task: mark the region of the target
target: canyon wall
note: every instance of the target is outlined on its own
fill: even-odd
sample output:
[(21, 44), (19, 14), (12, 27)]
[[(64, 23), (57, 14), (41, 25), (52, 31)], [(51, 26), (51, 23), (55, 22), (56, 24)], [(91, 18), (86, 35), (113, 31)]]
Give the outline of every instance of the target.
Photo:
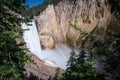
[(46, 10), (42, 12), (39, 16), (35, 16), (34, 18), (36, 21), (36, 22), (38, 29), (40, 40), (43, 47), (54, 48), (56, 43), (65, 43), (71, 46), (72, 44), (75, 47), (79, 46), (79, 42), (81, 41), (81, 36), (79, 30), (77, 30), (69, 25), (72, 24), (77, 26), (77, 28), (78, 28), (89, 33), (90, 33), (97, 28), (101, 28), (102, 27), (105, 31), (111, 20), (110, 6), (107, 4), (106, 0), (61, 0), (56, 6), (50, 5), (46, 8)]

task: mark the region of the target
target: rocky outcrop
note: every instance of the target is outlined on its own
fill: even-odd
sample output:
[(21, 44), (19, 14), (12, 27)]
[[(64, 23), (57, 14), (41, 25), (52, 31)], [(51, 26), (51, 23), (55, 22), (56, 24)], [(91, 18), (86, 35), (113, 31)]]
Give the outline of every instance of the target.
[(89, 33), (93, 31), (94, 29), (98, 28), (103, 27), (104, 29), (105, 30), (110, 22), (111, 18), (110, 8), (106, 1), (107, 0), (61, 0), (59, 4), (55, 6), (51, 5), (48, 6), (46, 10), (41, 13), (40, 15), (35, 17), (36, 22), (38, 27), (39, 34), (41, 43), (44, 47), (53, 48), (56, 43), (65, 43), (69, 44), (70, 43), (76, 47), (77, 47), (81, 39), (81, 35), (80, 35), (79, 31), (72, 27), (71, 27), (70, 23), (77, 26), (80, 29)]
[(41, 44), (42, 46), (46, 48), (46, 47), (49, 48), (54, 48), (55, 44), (53, 37), (48, 35), (42, 35), (44, 36), (40, 36)]
[[(32, 56), (32, 61), (33, 59), (34, 63), (27, 63), (25, 66), (25, 68), (26, 72), (25, 72), (30, 79), (31, 80), (47, 80), (54, 77), (55, 76), (57, 67), (55, 67), (47, 66), (46, 61), (44, 61), (40, 59), (36, 56), (29, 52), (28, 54)], [(60, 71), (61, 74), (64, 72), (61, 68)]]

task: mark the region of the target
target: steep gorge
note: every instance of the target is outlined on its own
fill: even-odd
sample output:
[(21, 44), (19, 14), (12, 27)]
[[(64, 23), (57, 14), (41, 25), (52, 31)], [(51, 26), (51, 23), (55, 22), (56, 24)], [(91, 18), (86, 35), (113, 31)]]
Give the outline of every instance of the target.
[(56, 6), (50, 5), (48, 6), (46, 10), (42, 12), (39, 16), (35, 16), (34, 18), (36, 21), (39, 33), (40, 41), (41, 41), (41, 45), (44, 47), (50, 48), (54, 48), (56, 43), (65, 43), (71, 46), (70, 44), (71, 44), (75, 47), (78, 47), (78, 41), (80, 44), (81, 39), (79, 31), (71, 27), (70, 23), (77, 26), (80, 29), (86, 32), (91, 33), (94, 29), (99, 28), (103, 28), (103, 30), (107, 30), (106, 29), (110, 22), (111, 18), (110, 7), (106, 1), (106, 0), (72, 0), (74, 1), (68, 0), (61, 0)]

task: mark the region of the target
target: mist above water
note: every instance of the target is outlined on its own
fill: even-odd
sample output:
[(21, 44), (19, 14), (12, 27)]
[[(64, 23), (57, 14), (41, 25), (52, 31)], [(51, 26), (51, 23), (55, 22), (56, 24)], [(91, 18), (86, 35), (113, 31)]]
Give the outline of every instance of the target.
[(62, 44), (56, 44), (55, 48), (53, 49), (49, 49), (47, 48), (42, 50), (41, 48), (40, 41), (36, 26), (34, 21), (33, 21), (28, 24), (32, 24), (32, 26), (28, 25), (27, 25), (24, 23), (22, 23), (22, 28), (27, 30), (24, 31), (24, 35), (23, 37), (26, 43), (28, 49), (34, 54), (44, 61), (46, 65), (55, 67), (59, 67), (63, 69), (66, 69), (66, 64), (68, 63), (66, 63), (68, 60), (70, 56), (71, 49), (66, 45)]

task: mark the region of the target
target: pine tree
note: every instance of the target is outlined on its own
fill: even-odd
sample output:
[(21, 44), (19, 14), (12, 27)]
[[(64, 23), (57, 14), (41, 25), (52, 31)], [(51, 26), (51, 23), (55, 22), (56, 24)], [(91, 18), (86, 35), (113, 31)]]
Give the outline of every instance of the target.
[(49, 80), (62, 80), (62, 74), (60, 70), (60, 68), (56, 68), (56, 72), (55, 77), (51, 79), (51, 76)]
[(77, 54), (73, 51), (71, 54), (71, 56), (68, 62), (68, 65), (66, 66), (68, 66), (66, 70), (66, 73), (64, 75), (64, 79), (67, 80), (94, 80), (95, 79), (97, 75), (95, 69), (94, 70), (92, 61), (89, 60), (91, 59), (86, 59), (87, 56), (86, 55), (85, 57), (86, 53), (82, 48), (80, 51), (80, 54), (76, 56), (75, 54)]
[(19, 42), (21, 43), (17, 43), (17, 41), (15, 41), (23, 36), (23, 31), (20, 27), (20, 23), (25, 21), (27, 21), (20, 18), (19, 19), (20, 11), (21, 7), (22, 9), (22, 4), (26, 1), (24, 0), (0, 0), (0, 80), (22, 80), (26, 79), (25, 74), (22, 72), (25, 71), (24, 68), (25, 63), (31, 60), (30, 58), (31, 57), (26, 54), (27, 49), (23, 48), (24, 44), (25, 43)]

